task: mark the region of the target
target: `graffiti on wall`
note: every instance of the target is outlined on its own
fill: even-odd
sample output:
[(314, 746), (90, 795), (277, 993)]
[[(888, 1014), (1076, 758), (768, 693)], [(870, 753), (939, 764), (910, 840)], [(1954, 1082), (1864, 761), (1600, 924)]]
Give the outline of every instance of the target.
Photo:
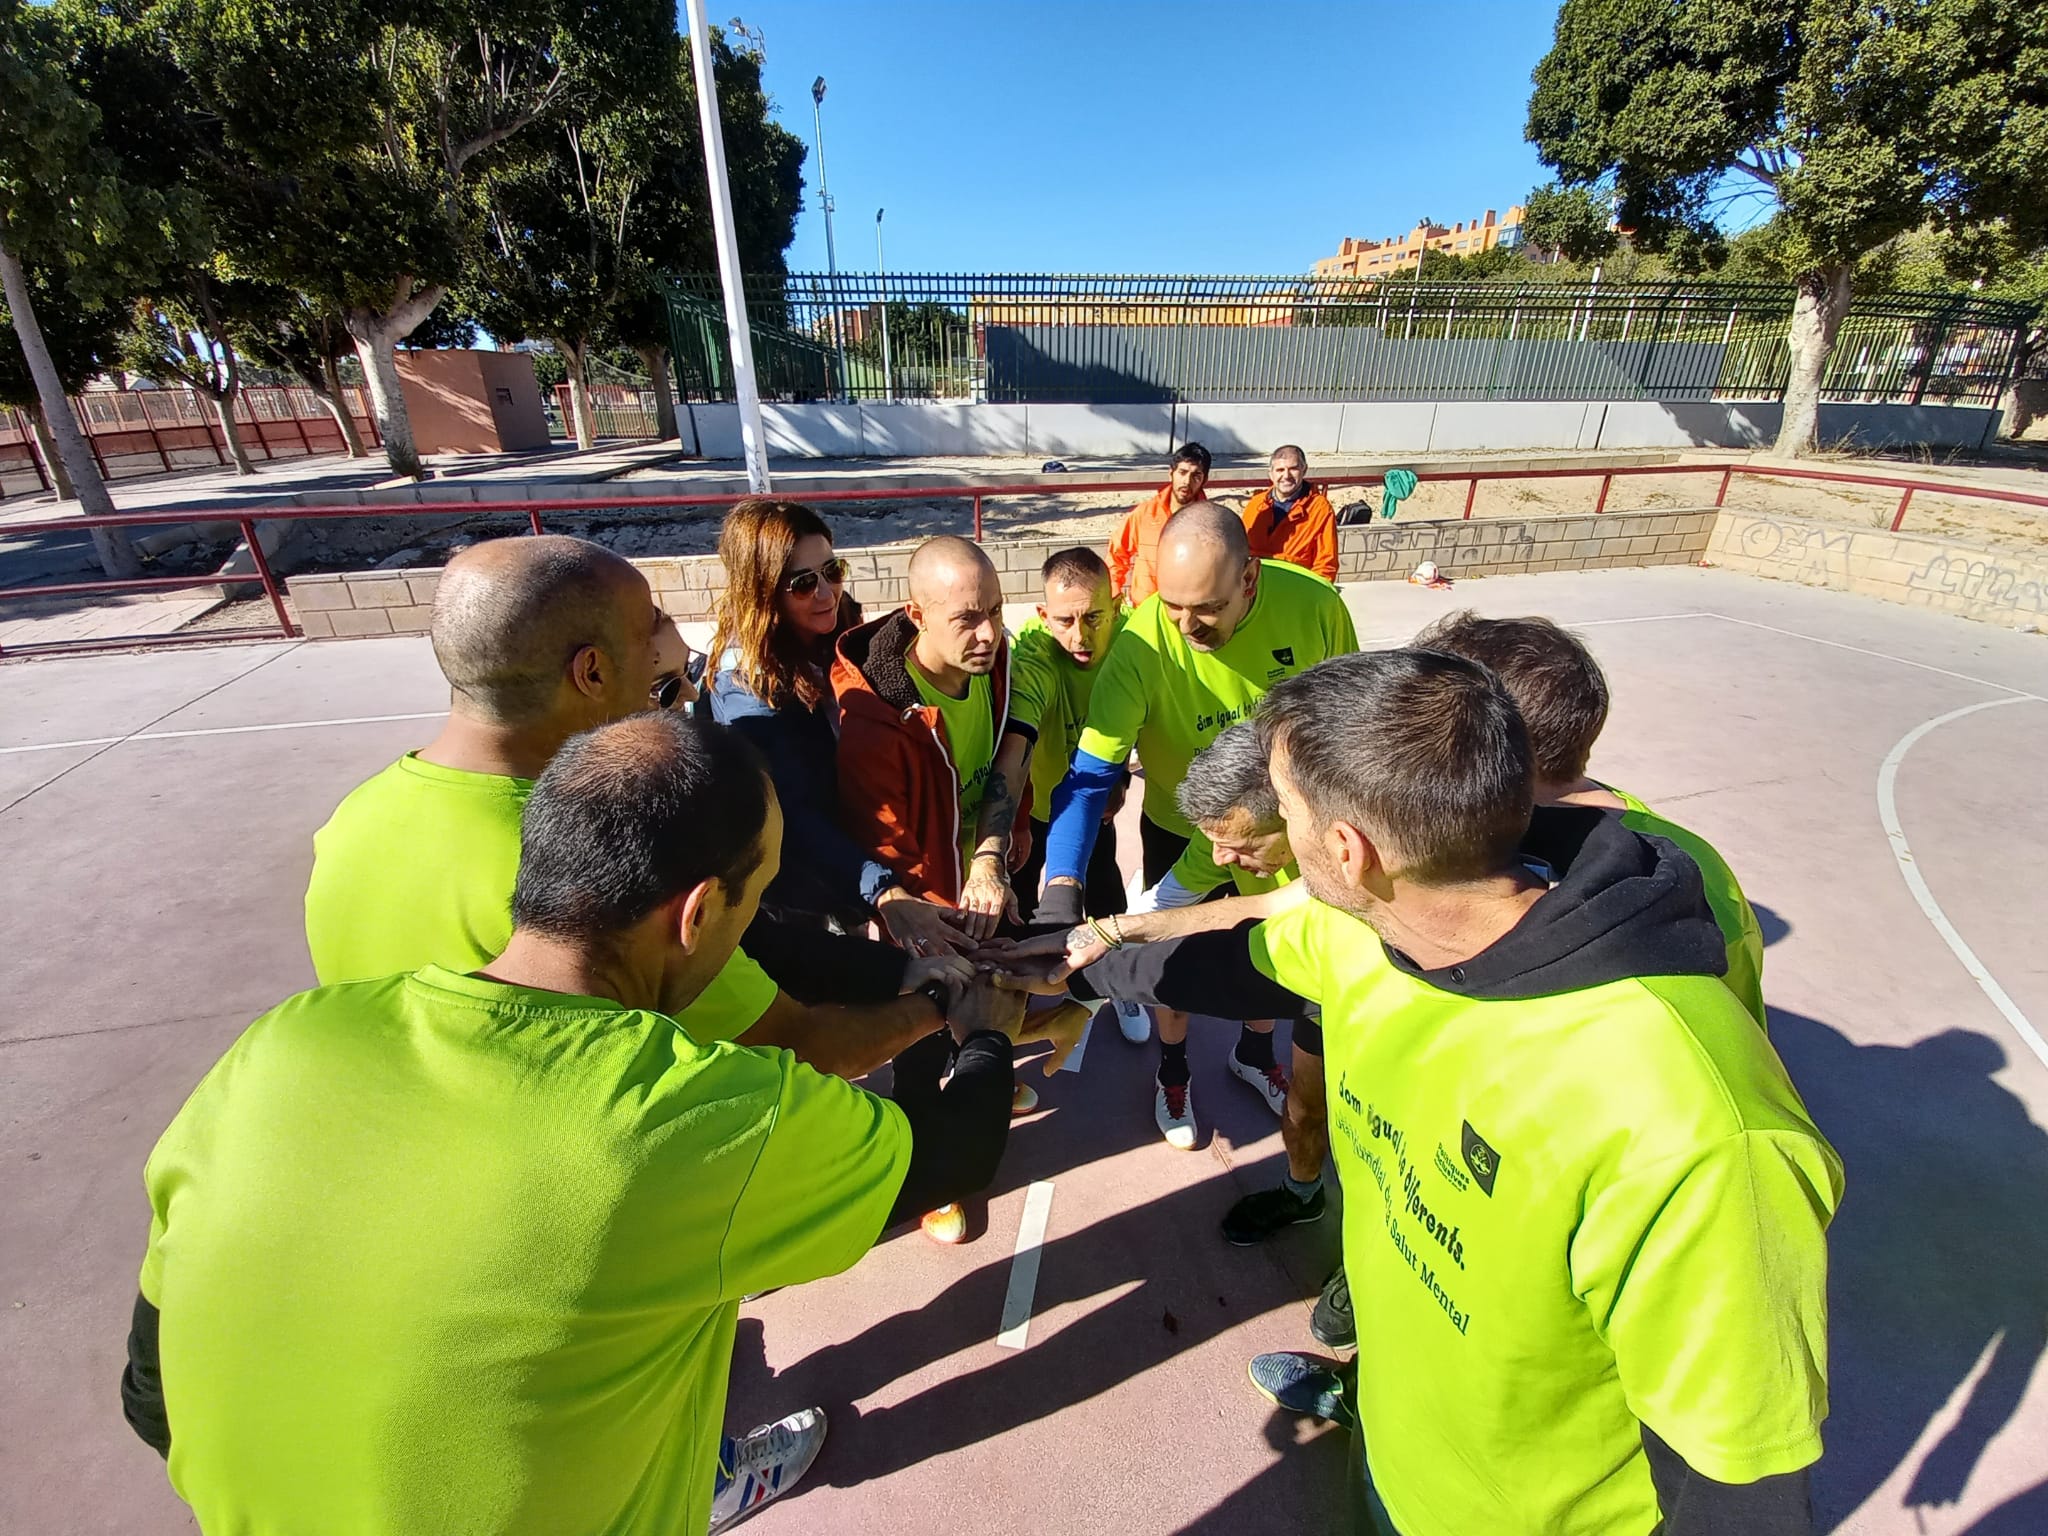
[(2042, 562), (2015, 563), (1987, 554), (1937, 552), (1910, 575), (1907, 585), (1911, 590), (1942, 592), (1978, 605), (2020, 613), (2048, 614), (2048, 582), (2042, 578)]
[[(2007, 620), (2016, 615), (2048, 615), (2048, 554), (2032, 560), (2000, 551), (1940, 541), (1910, 539), (1789, 519), (1740, 514), (1721, 546), (1727, 553), (1757, 563), (1761, 575), (1813, 585), (1868, 592), (1891, 585), (1903, 596), (1906, 591), (1937, 593), (1950, 600), (1941, 605), (1970, 616)], [(1872, 568), (1859, 576), (1850, 562), (1865, 557), (1908, 568), (1901, 579), (1891, 579)]]

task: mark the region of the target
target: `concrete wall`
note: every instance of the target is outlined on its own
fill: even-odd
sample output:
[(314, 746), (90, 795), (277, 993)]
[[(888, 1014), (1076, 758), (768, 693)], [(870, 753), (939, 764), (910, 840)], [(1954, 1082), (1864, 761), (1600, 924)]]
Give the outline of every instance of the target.
[(398, 351), (397, 365), (417, 448), (423, 454), (450, 452), (496, 452), (548, 447), (549, 438), (529, 355), (521, 353), (499, 353), (461, 349)]
[[(1693, 563), (1705, 549), (1714, 511), (1693, 511), (1402, 523), (1340, 528), (1340, 577), (1345, 580), (1401, 578), (1426, 559), (1454, 579), (1535, 571)], [(426, 632), (438, 573), (392, 571), (296, 576), (288, 584), (301, 624), (311, 639)], [(643, 558), (633, 562), (646, 574), (660, 604), (681, 623), (708, 620), (715, 595), (723, 586), (723, 569), (715, 555)], [(911, 544), (841, 550), (852, 567), (853, 594), (872, 614), (904, 602)], [(1004, 541), (986, 547), (1001, 573), (1006, 602), (1036, 601), (1041, 594), (1039, 570), (1047, 555), (1076, 541), (1062, 537)]]
[(1875, 597), (2019, 629), (2048, 632), (2048, 550), (2029, 552), (1999, 549), (1952, 539), (1728, 510), (1717, 519), (1705, 557), (1706, 564), (1759, 576)]
[[(1762, 447), (1774, 440), (1783, 416), (1779, 402), (1635, 401), (1428, 401), (1109, 405), (957, 405), (914, 403), (767, 405), (762, 410), (771, 454), (784, 458), (1019, 455), (1038, 459), (1167, 458), (1179, 443), (1193, 439), (1222, 454), (1264, 454), (1281, 442), (1295, 442), (1314, 454), (1396, 454), (1527, 449)], [(1996, 411), (1973, 407), (1825, 404), (1819, 416), (1822, 441), (1871, 448), (1896, 444), (1973, 448), (1996, 430)], [(687, 407), (702, 454), (715, 460), (741, 457), (736, 405), (698, 404)]]
[(490, 403), (499, 440), (507, 450), (545, 449), (550, 446), (550, 432), (530, 353), (504, 351), (476, 352), (481, 369), (481, 380)]

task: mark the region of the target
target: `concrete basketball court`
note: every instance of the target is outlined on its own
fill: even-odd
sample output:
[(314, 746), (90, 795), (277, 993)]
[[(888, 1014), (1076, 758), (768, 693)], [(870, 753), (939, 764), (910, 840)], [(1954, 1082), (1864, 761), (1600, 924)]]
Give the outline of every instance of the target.
[[(1824, 1532), (2009, 1536), (2048, 1530), (2048, 1374), (2037, 1369), (2048, 1334), (2048, 997), (2040, 879), (2048, 860), (2048, 639), (1712, 571), (1669, 569), (1506, 577), (1438, 593), (1389, 584), (1349, 589), (1365, 643), (1397, 641), (1446, 608), (1547, 613), (1582, 629), (1611, 675), (1617, 707), (1593, 768), (1712, 838), (1741, 876), (1764, 923), (1774, 1039), (1848, 1170), (1849, 1193), (1834, 1229), (1832, 1411), (1816, 1487)], [(148, 1217), (139, 1174), (149, 1148), (198, 1078), (252, 1016), (311, 981), (299, 913), (313, 832), (345, 790), (430, 734), (445, 698), (422, 639), (192, 649), (0, 666), (0, 934), (8, 1004), (0, 1019), (0, 1357), (0, 1528), (35, 1536), (192, 1530), (158, 1463), (121, 1422), (116, 1385)], [(1237, 1195), (1270, 1184), (1282, 1162), (1276, 1120), (1221, 1064), (1231, 1028), (1198, 1020), (1192, 1039), (1201, 1144), (1193, 1154), (1167, 1148), (1150, 1121), (1151, 1054), (1099, 1027), (1077, 1073), (1041, 1079), (1042, 1112), (1017, 1126), (999, 1179), (960, 1249), (895, 1235), (849, 1274), (744, 1307), (728, 1422), (741, 1428), (809, 1402), (827, 1407), (833, 1434), (804, 1488), (753, 1521), (754, 1532), (1271, 1533), (1334, 1530), (1344, 1506), (1347, 1442), (1270, 1412), (1244, 1380), (1250, 1354), (1309, 1344), (1307, 1310), (1336, 1250), (1335, 1219), (1248, 1251), (1222, 1245), (1216, 1223)]]

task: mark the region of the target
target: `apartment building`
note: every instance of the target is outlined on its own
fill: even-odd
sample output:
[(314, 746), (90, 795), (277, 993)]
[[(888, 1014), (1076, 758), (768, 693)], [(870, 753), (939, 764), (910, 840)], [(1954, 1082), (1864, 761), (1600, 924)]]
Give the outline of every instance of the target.
[(1517, 204), (1502, 217), (1489, 208), (1482, 219), (1445, 226), (1429, 221), (1419, 222), (1407, 235), (1374, 242), (1346, 237), (1336, 254), (1316, 261), (1312, 272), (1319, 279), (1375, 278), (1417, 268), (1426, 249), (1454, 256), (1466, 256), (1518, 241), (1525, 209)]

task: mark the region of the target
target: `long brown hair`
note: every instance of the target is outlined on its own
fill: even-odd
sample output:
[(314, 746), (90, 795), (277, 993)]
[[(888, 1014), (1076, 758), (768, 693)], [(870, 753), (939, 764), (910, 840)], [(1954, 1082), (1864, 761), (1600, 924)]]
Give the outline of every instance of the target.
[[(823, 679), (804, 663), (816, 660), (782, 620), (780, 598), (783, 571), (798, 541), (813, 535), (831, 539), (831, 531), (817, 515), (798, 502), (752, 497), (733, 506), (723, 524), (718, 548), (727, 583), (715, 604), (716, 630), (709, 657), (714, 672), (723, 667), (727, 652), (736, 652), (736, 669), (743, 684), (772, 709), (794, 700), (806, 708), (814, 707), (824, 692)], [(849, 590), (842, 590), (834, 637), (860, 621), (860, 611)]]

